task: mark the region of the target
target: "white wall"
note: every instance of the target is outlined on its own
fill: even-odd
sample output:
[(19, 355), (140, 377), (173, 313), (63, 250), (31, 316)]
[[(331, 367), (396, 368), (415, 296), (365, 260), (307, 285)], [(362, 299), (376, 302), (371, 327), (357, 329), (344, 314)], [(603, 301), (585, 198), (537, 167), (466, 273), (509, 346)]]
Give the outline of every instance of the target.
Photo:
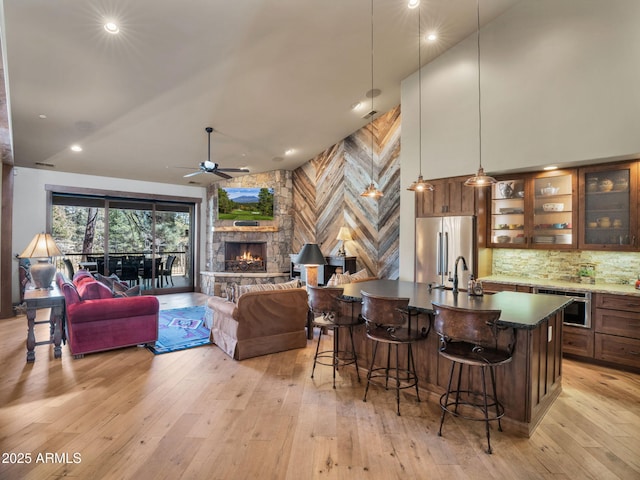
[[(46, 225), (46, 196), (45, 185), (47, 184), (99, 189), (123, 192), (142, 193), (197, 198), (201, 198), (200, 235), (199, 241), (200, 251), (200, 269), (203, 270), (205, 239), (204, 229), (206, 225), (206, 189), (201, 187), (182, 186), (167, 184), (120, 179), (16, 167), (14, 183), (13, 222), (12, 238), (14, 254), (20, 254), (36, 233), (45, 231)], [(12, 299), (14, 303), (19, 301), (19, 294), (18, 281), (14, 280), (13, 284)], [(18, 278), (18, 262), (14, 262), (12, 273), (14, 279)]]
[[(518, 169), (537, 170), (550, 163), (569, 164), (640, 156), (640, 27), (640, 0), (523, 0), (481, 30), (482, 163), (488, 173), (499, 173)], [(476, 33), (422, 68), (422, 116), (423, 174), (427, 179), (469, 174), (477, 170), (479, 155)], [(407, 187), (417, 174), (418, 115), (416, 108), (418, 97), (416, 72), (402, 82), (402, 185)], [(401, 198), (402, 218), (400, 233), (400, 252), (411, 252), (400, 257), (400, 278), (413, 280), (413, 217), (407, 214), (413, 210), (413, 194), (403, 191)]]

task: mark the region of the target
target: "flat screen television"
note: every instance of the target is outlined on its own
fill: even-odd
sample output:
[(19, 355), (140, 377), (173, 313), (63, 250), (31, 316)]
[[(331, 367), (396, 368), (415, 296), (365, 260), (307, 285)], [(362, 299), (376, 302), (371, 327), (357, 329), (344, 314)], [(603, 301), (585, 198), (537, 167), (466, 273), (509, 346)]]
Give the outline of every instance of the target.
[(274, 192), (273, 188), (260, 187), (252, 188), (218, 187), (218, 220), (273, 220), (274, 214)]

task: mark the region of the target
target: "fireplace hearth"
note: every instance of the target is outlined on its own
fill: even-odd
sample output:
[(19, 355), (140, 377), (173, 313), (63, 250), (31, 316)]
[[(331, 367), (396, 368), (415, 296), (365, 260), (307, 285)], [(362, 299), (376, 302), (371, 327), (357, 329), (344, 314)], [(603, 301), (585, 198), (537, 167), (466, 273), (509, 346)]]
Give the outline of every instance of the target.
[(267, 254), (266, 242), (225, 242), (225, 271), (230, 272), (266, 272), (266, 252)]

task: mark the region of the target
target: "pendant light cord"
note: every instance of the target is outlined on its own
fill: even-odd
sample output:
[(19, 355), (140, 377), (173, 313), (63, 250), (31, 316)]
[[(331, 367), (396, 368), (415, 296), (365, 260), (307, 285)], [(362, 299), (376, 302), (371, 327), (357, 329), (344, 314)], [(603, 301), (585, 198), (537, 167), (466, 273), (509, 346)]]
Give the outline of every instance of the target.
[(370, 122), (371, 144), (371, 182), (373, 185), (374, 169), (374, 128), (373, 124), (374, 110), (374, 2), (375, 1), (371, 0), (371, 89), (370, 93), (371, 97), (371, 115)]
[(421, 111), (422, 103), (422, 97), (421, 90), (422, 92), (421, 71), (421, 44), (422, 40), (421, 35), (421, 22), (420, 9), (422, 5), (418, 4), (418, 95), (419, 103), (418, 101), (419, 111), (419, 177), (422, 177), (422, 109)]
[(479, 129), (479, 164), (481, 170), (482, 168), (482, 125), (481, 102), (481, 83), (480, 50), (480, 0), (477, 0), (477, 58), (478, 80), (478, 121)]

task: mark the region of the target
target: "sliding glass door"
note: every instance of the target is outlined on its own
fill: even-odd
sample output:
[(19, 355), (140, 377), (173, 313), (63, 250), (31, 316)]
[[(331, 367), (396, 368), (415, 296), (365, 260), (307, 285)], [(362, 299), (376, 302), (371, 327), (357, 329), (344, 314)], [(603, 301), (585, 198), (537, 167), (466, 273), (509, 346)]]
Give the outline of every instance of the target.
[(86, 195), (54, 194), (52, 196), (52, 232), (67, 260), (66, 265), (68, 276), (72, 269), (83, 268), (105, 275), (115, 275), (132, 287), (138, 285), (144, 291), (151, 293), (162, 291), (193, 291), (194, 284), (193, 271), (193, 257), (194, 205), (187, 203), (115, 198), (97, 198)]

